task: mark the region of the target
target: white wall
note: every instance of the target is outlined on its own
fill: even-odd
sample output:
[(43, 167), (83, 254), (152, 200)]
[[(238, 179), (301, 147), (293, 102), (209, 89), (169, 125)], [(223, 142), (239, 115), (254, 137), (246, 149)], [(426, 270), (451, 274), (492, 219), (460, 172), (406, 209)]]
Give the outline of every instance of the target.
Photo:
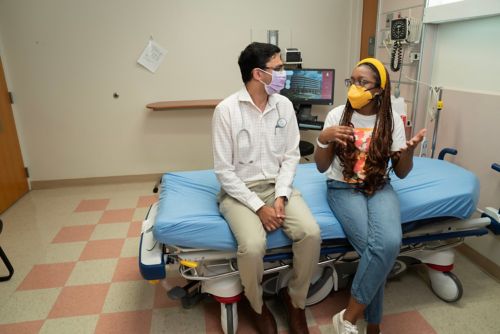
[[(236, 57), (252, 39), (258, 41), (267, 29), (280, 29), (280, 47), (298, 47), (302, 50), (305, 67), (334, 67), (337, 72), (335, 99), (338, 105), (346, 100), (342, 82), (351, 69), (352, 55), (359, 52), (359, 37), (352, 36), (353, 26), (359, 26), (359, 1), (326, 0), (302, 1), (252, 1), (216, 0), (212, 1), (178, 0), (131, 1), (1, 0), (0, 5), (0, 53), (6, 69), (9, 87), (15, 98), (15, 111), (25, 159), (29, 165), (32, 180), (45, 180), (157, 173), (173, 170), (212, 168), (210, 125), (212, 110), (151, 111), (144, 108), (147, 103), (169, 100), (224, 98), (242, 86)], [(151, 35), (168, 51), (165, 61), (154, 75), (135, 63)], [(112, 98), (115, 92), (119, 94), (119, 99)], [(320, 114), (328, 110), (319, 108)]]
[(439, 25), (435, 45), (435, 53), (432, 80), (433, 85), (439, 85), (458, 89), (485, 92), (500, 93), (500, 67), (497, 63), (500, 56), (500, 44), (497, 39), (500, 34), (500, 16), (449, 23)]

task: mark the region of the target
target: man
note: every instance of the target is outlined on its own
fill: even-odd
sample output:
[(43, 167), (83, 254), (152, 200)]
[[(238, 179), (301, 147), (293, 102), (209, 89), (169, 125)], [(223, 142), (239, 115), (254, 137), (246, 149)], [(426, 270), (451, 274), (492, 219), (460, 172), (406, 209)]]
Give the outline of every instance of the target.
[(304, 308), (311, 277), (318, 263), (320, 244), (320, 230), (313, 216), (298, 191), (291, 186), (300, 157), (299, 148), (300, 136), (292, 103), (286, 98), (277, 93), (284, 87), (286, 76), (280, 54), (280, 50), (276, 45), (255, 42), (247, 46), (241, 53), (238, 61), (244, 85), (242, 89), (224, 100), (216, 107), (212, 121), (213, 137), (214, 169), (222, 188), (219, 197), (219, 209), (229, 225), (238, 243), (237, 262), (245, 294), (251, 305), (255, 322), (260, 333), (277, 333), (276, 321), (262, 299), (263, 257), (266, 251), (266, 234), (281, 228), (293, 242), (293, 275), (288, 287), (279, 291), (287, 312), (291, 333), (308, 333)]

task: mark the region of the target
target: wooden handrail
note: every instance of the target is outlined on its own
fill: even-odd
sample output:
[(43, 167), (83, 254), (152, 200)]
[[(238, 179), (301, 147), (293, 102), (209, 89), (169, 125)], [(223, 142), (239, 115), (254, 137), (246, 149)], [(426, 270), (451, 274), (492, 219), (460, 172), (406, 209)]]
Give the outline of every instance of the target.
[(147, 104), (147, 108), (157, 111), (159, 110), (178, 109), (186, 109), (209, 108), (214, 108), (223, 100), (217, 99), (212, 99), (210, 100), (192, 100), (170, 101), (155, 102), (153, 103)]

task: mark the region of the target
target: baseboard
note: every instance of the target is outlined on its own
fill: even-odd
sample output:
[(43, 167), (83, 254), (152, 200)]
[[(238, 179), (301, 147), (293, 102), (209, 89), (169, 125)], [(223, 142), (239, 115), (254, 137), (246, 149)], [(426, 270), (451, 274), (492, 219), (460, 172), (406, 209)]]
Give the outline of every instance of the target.
[(500, 267), (494, 262), (490, 260), (480, 253), (468, 245), (466, 244), (462, 244), (455, 248), (470, 260), (479, 266), (485, 271), (489, 274), (493, 276), (496, 280), (500, 282)]
[(30, 182), (32, 190), (51, 189), (64, 187), (87, 186), (92, 185), (115, 184), (123, 183), (144, 182), (155, 182), (159, 181), (162, 174), (161, 173), (157, 174), (133, 175), (120, 176), (100, 177), (87, 178), (67, 179), (35, 181)]

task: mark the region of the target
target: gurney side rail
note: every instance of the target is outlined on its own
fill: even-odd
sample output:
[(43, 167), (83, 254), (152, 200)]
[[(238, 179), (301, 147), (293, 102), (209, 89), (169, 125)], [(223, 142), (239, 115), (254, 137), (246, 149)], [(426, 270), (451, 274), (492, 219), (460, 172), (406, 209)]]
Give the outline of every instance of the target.
[(433, 235), (428, 235), (412, 237), (403, 238), (402, 244), (405, 245), (433, 241), (449, 239), (458, 238), (462, 238), (470, 236), (481, 236), (488, 233), (488, 229), (484, 227), (478, 229), (455, 232), (441, 233)]
[[(239, 275), (239, 271), (233, 267), (228, 263), (220, 263), (218, 264), (213, 264), (207, 265), (207, 267), (226, 266), (231, 266), (232, 270), (226, 273), (212, 275), (200, 276), (195, 268), (188, 267), (180, 265), (179, 270), (181, 276), (188, 280), (192, 280), (205, 281), (215, 279), (220, 279), (234, 276)], [(273, 273), (290, 268), (290, 264), (288, 264), (280, 260), (280, 265), (270, 268), (264, 270), (264, 275)], [(334, 258), (329, 257), (324, 260), (319, 262), (318, 265), (325, 265), (330, 263), (334, 263), (338, 261), (342, 258), (344, 254), (340, 254), (338, 257)], [(287, 257), (289, 260), (290, 253), (284, 253), (282, 257)]]
[[(441, 250), (454, 247), (463, 242), (464, 238), (470, 236), (480, 236), (488, 233), (487, 228), (480, 228), (478, 229), (465, 231), (442, 233), (434, 235), (429, 235), (403, 238), (401, 254), (406, 254), (423, 249), (430, 250)], [(206, 268), (211, 268), (221, 266), (226, 266), (229, 271), (211, 275), (206, 273), (200, 274), (196, 268), (179, 265), (179, 271), (181, 276), (188, 280), (205, 281), (215, 279), (220, 279), (239, 275), (239, 271), (233, 265), (231, 260), (224, 262), (211, 264), (207, 263), (201, 263)], [(317, 264), (324, 265), (331, 263), (342, 262), (351, 262), (357, 259), (343, 260), (346, 253), (354, 251), (351, 246), (344, 245), (340, 246), (330, 246), (322, 247), (321, 254), (324, 259)], [(264, 262), (279, 262), (279, 265), (264, 270), (264, 274), (269, 274), (290, 268), (290, 265), (283, 260), (289, 260), (294, 256), (290, 251), (284, 253), (268, 255), (264, 257)], [(441, 241), (455, 239), (457, 240), (444, 244), (436, 244), (435, 246), (429, 243), (433, 241)]]

